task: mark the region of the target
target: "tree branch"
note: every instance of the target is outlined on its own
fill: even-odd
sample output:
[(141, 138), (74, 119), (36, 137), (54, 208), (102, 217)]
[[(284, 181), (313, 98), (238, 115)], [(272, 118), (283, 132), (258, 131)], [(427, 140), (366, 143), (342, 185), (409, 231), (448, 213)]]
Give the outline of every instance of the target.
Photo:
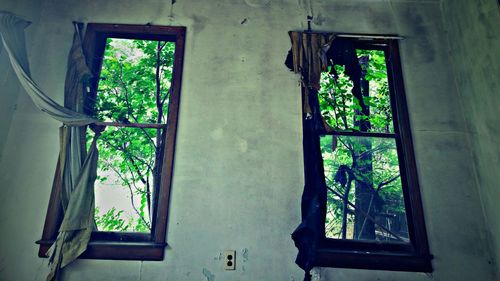
[(129, 190), (130, 194), (130, 199), (132, 207), (139, 217), (144, 223), (148, 229), (150, 229), (150, 225), (141, 214), (139, 210), (136, 207), (134, 201), (134, 195), (131, 187), (129, 183), (128, 182), (115, 167), (111, 165), (111, 169), (117, 174), (126, 185), (126, 186)]
[[(368, 207), (367, 213), (369, 214), (371, 210), (375, 196), (379, 194), (378, 193), (382, 187), (396, 180), (401, 175), (398, 175), (384, 182), (379, 183), (379, 184), (376, 190), (372, 193)], [(364, 228), (365, 225), (367, 220), (366, 216), (365, 216), (361, 229), (360, 234)], [(358, 237), (359, 239), (359, 236)]]
[[(125, 102), (127, 106), (127, 112), (130, 117), (136, 122), (134, 123), (141, 123), (138, 119), (133, 113), (132, 107), (130, 103), (129, 98), (128, 88), (123, 80), (123, 66), (120, 61), (120, 71), (119, 80), (121, 85), (125, 92)], [(154, 148), (157, 145), (153, 142), (152, 138), (147, 131), (143, 128), (139, 127), (147, 137), (150, 141)]]
[[(368, 219), (385, 231), (393, 236), (400, 241), (405, 242), (405, 240), (399, 236), (383, 226), (377, 223), (374, 218), (372, 218), (369, 214), (364, 211), (360, 209), (359, 211)], [(340, 198), (342, 198), (342, 195), (338, 193), (334, 190), (331, 188), (327, 186), (327, 189)], [(349, 201), (348, 202), (349, 206), (351, 206), (354, 210), (358, 210), (358, 209), (354, 204)]]

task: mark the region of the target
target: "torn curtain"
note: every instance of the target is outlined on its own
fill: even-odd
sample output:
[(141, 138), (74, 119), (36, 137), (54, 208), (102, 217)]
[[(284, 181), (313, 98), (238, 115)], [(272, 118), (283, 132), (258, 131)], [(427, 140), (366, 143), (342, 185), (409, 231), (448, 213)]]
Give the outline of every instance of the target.
[(51, 271), (46, 280), (58, 280), (60, 276), (60, 269), (75, 259), (86, 250), (94, 225), (93, 211), (94, 207), (94, 182), (96, 178), (96, 173), (98, 153), (96, 146), (96, 142), (102, 128), (94, 126), (95, 136), (87, 155), (82, 142), (82, 131), (88, 125), (98, 121), (82, 113), (83, 109), (84, 91), (86, 81), (90, 78), (91, 74), (85, 63), (85, 58), (83, 54), (80, 34), (78, 26), (75, 26), (76, 30), (68, 61), (68, 69), (65, 84), (65, 107), (60, 105), (45, 94), (32, 79), (29, 68), (24, 37), (24, 29), (30, 24), (10, 13), (0, 11), (0, 52), (7, 52), (12, 67), (21, 84), (36, 106), (42, 111), (49, 114), (53, 118), (65, 124), (60, 130), (60, 146), (59, 165), (62, 169), (61, 203), (64, 211), (64, 218), (59, 230), (59, 234), (50, 251)]
[(327, 71), (330, 65), (330, 71), (335, 71), (333, 65), (344, 65), (347, 73), (353, 82), (353, 96), (361, 92), (359, 80), (361, 69), (357, 61), (355, 50), (352, 42), (341, 38), (337, 38), (331, 33), (293, 32), (289, 32), (292, 47), (288, 54), (285, 64), (288, 68), (301, 76), (303, 100), (303, 139), (305, 184), (301, 204), (301, 213), (302, 221), (292, 234), (292, 238), (299, 251), (295, 262), (306, 272), (305, 280), (311, 280), (310, 270), (315, 266), (318, 247), (325, 236), (325, 223), (327, 196), (327, 188), (324, 176), (323, 160), (321, 154), (320, 135), (332, 130), (323, 119), (320, 109), (317, 94), (320, 89), (321, 72)]
[[(61, 146), (58, 165), (61, 169), (61, 203), (64, 214), (63, 220), (59, 229), (59, 235), (50, 250), (51, 271), (46, 280), (59, 280), (60, 270), (83, 253), (86, 249), (95, 225), (94, 220), (94, 185), (97, 175), (97, 164), (98, 154), (96, 143), (101, 131), (94, 127), (96, 133), (90, 146), (88, 155), (86, 155), (85, 147), (81, 145), (85, 144), (85, 126), (63, 126), (60, 130), (60, 142)], [(80, 27), (76, 24), (72, 47), (68, 59), (68, 64), (65, 85), (65, 107), (83, 115), (84, 91), (91, 74), (86, 64), (82, 48)]]
[(321, 115), (319, 111), (317, 93), (320, 88), (320, 82), (321, 72), (326, 70), (327, 64), (325, 57), (326, 52), (330, 47), (333, 38), (332, 34), (324, 34), (301, 32), (289, 32), (292, 46), (285, 63), (291, 70), (301, 75), (303, 99), (303, 132), (304, 164), (305, 184), (301, 204), (301, 213), (302, 221), (292, 234), (292, 238), (299, 251), (295, 262), (306, 272), (305, 280), (310, 280), (310, 270), (314, 267), (317, 247), (324, 235), (327, 194), (326, 184), (324, 178), (324, 173), (318, 134), (323, 126)]

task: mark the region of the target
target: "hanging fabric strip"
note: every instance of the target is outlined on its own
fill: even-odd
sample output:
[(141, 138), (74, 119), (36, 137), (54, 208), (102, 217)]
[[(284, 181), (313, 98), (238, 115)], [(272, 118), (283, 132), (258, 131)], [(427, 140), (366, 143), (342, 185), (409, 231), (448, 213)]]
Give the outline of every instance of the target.
[(74, 260), (86, 250), (92, 232), (94, 228), (94, 185), (97, 175), (97, 164), (98, 154), (96, 142), (104, 127), (92, 125), (95, 135), (88, 154), (85, 150), (83, 131), (86, 125), (98, 122), (93, 118), (83, 114), (83, 104), (86, 85), (91, 74), (86, 64), (82, 48), (82, 39), (78, 25), (75, 25), (75, 33), (71, 50), (68, 59), (68, 67), (65, 84), (65, 107), (60, 105), (43, 93), (31, 77), (27, 57), (24, 36), (24, 29), (30, 24), (10, 13), (0, 11), (0, 52), (6, 51), (12, 67), (22, 86), (39, 109), (65, 124), (61, 129), (61, 144), (59, 162), (61, 181), (61, 203), (65, 214), (59, 230), (59, 235), (49, 251), (50, 253), (51, 271), (47, 277), (47, 281), (58, 280), (60, 276), (60, 270)]
[(320, 83), (321, 72), (327, 70), (328, 63), (326, 60), (326, 53), (329, 49), (335, 37), (333, 34), (327, 33), (314, 33), (290, 31), (289, 34), (291, 40), (292, 46), (290, 54), (292, 56), (293, 66), (287, 65), (290, 68), (296, 73), (300, 73), (304, 79), (307, 87), (319, 90), (320, 88), (319, 81)]
[[(48, 281), (59, 280), (61, 269), (74, 260), (86, 250), (93, 230), (94, 222), (94, 185), (97, 175), (96, 171), (97, 167), (98, 152), (96, 142), (103, 128), (98, 128), (94, 137), (88, 154), (79, 173), (73, 192), (70, 195), (70, 199), (65, 209), (64, 218), (59, 230), (59, 235), (49, 251), (50, 257), (51, 270), (46, 280)], [(60, 159), (67, 159), (66, 154), (71, 149), (67, 141), (69, 133), (68, 127), (61, 127), (61, 138), (62, 142)]]
[(312, 118), (312, 111), (310, 106), (308, 97), (311, 89), (318, 90), (320, 89), (320, 83), (321, 72), (327, 70), (328, 63), (326, 59), (326, 52), (329, 50), (333, 40), (335, 38), (333, 34), (314, 33), (290, 31), (289, 34), (292, 46), (285, 63), (293, 72), (301, 74), (301, 82), (304, 88), (303, 109), (306, 118)]
[[(62, 177), (61, 182), (61, 203), (65, 214), (59, 230), (59, 234), (51, 250), (51, 271), (46, 280), (50, 281), (59, 279), (60, 269), (76, 259), (86, 250), (94, 227), (94, 184), (97, 174), (97, 164), (98, 154), (96, 142), (104, 127), (91, 125), (95, 134), (87, 156), (85, 149), (85, 134), (86, 126), (72, 127), (65, 126), (61, 128), (61, 137), (60, 164)], [(82, 48), (80, 25), (75, 23), (75, 31), (73, 39), (73, 44), (68, 57), (68, 68), (65, 83), (65, 107), (80, 113), (83, 112), (85, 89), (91, 74), (86, 64)]]
[(32, 79), (28, 65), (24, 36), (24, 28), (28, 26), (29, 22), (23, 20), (10, 13), (6, 12), (0, 11), (0, 35), (3, 47), (3, 51), (7, 52), (13, 69), (17, 76), (21, 84), (25, 90), (39, 109), (65, 124), (73, 126), (80, 126), (90, 124), (98, 121), (93, 118), (84, 114), (79, 113), (64, 107), (59, 104), (45, 94)]
[(319, 107), (317, 94), (320, 87), (321, 72), (326, 71), (329, 63), (326, 54), (329, 50), (334, 38), (333, 34), (321, 34), (309, 32), (289, 32), (292, 46), (285, 64), (293, 71), (301, 75), (303, 98), (303, 111), (304, 115), (303, 128), (304, 135), (303, 140), (305, 175), (305, 184), (301, 204), (302, 221), (292, 234), (292, 238), (299, 251), (295, 262), (305, 271), (305, 280), (311, 280), (310, 270), (314, 267), (318, 247), (324, 235), (324, 225), (326, 210), (327, 191), (324, 175), (319, 139), (319, 134), (326, 129)]
[(318, 92), (320, 88), (321, 73), (329, 69), (332, 73), (336, 74), (334, 65), (345, 65), (345, 73), (353, 82), (352, 95), (362, 101), (360, 82), (361, 68), (358, 62), (354, 45), (351, 41), (326, 33), (315, 33), (307, 31), (305, 32), (289, 32), (292, 45), (285, 63), (291, 70), (301, 75), (303, 94), (303, 111), (304, 115), (303, 128), (303, 143), (305, 184), (301, 204), (302, 221), (292, 234), (292, 238), (299, 251), (296, 262), (306, 273), (305, 280), (311, 280), (310, 270), (315, 266), (318, 246), (324, 238), (327, 194), (327, 186), (325, 182), (323, 163), (321, 152), (320, 135), (333, 130), (322, 117), (318, 99)]
[(304, 119), (303, 123), (304, 177), (305, 182), (301, 205), (302, 221), (292, 234), (292, 238), (299, 251), (295, 262), (305, 271), (305, 281), (311, 280), (310, 270), (315, 266), (318, 247), (325, 235), (325, 224), (327, 193), (327, 187), (324, 176), (323, 159), (321, 154), (320, 135), (333, 130), (322, 117), (317, 94), (320, 89), (321, 73), (329, 70), (335, 74), (334, 65), (345, 65), (347, 75), (354, 81), (353, 94), (356, 95), (360, 93), (359, 82), (360, 67), (352, 57), (356, 55), (352, 43), (341, 38), (336, 38), (332, 33), (294, 32), (289, 32), (292, 45), (285, 63), (291, 70), (301, 75)]

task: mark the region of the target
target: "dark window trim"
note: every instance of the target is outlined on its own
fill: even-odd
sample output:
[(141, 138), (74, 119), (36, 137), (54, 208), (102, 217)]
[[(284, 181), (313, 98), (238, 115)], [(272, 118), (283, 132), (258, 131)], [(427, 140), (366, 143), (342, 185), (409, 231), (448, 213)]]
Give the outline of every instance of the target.
[(431, 255), (429, 250), (417, 173), (407, 106), (406, 102), (399, 50), (397, 40), (389, 39), (379, 39), (369, 40), (353, 39), (356, 48), (363, 49), (383, 50), (386, 58), (387, 72), (390, 96), (394, 125), (394, 134), (362, 132), (346, 132), (340, 131), (328, 133), (334, 135), (382, 137), (395, 139), (397, 147), (404, 196), (410, 243), (365, 241), (334, 239), (325, 237), (318, 247), (315, 265), (325, 267), (351, 268), (419, 272), (432, 272)]
[[(130, 39), (157, 40), (175, 42), (174, 66), (171, 84), (173, 88), (171, 93), (168, 112), (168, 122), (166, 130), (166, 139), (163, 156), (162, 173), (160, 192), (156, 198), (157, 202), (156, 214), (151, 233), (111, 232), (94, 232), (87, 249), (80, 258), (101, 259), (134, 260), (163, 260), (166, 243), (166, 232), (170, 191), (172, 180), (176, 134), (183, 66), (185, 37), (186, 27), (140, 25), (104, 24), (89, 23), (87, 29), (84, 44), (84, 50), (86, 54), (88, 64), (94, 76), (91, 83), (91, 95), (96, 95), (106, 38), (110, 37)], [(60, 203), (60, 192), (61, 188), (59, 163), (57, 165), (41, 240), (36, 243), (40, 245), (38, 257), (47, 257), (46, 253), (57, 237), (59, 227), (63, 218), (62, 207)]]

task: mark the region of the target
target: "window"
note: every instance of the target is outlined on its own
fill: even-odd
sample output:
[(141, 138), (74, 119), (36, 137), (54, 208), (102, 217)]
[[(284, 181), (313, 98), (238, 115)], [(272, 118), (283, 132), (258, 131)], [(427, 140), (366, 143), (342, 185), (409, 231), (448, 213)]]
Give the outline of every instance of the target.
[[(84, 103), (85, 112), (108, 124), (97, 141), (99, 152), (97, 179), (95, 185), (95, 216), (96, 228), (83, 258), (162, 260), (164, 254), (167, 216), (173, 165), (174, 150), (180, 92), (184, 45), (185, 27), (178, 27), (100, 24), (88, 24), (84, 45), (88, 64), (94, 76), (90, 86), (90, 91)], [(60, 199), (59, 166), (56, 173), (39, 252), (40, 257), (44, 255), (57, 236), (59, 226), (62, 220), (62, 210)], [(86, 142), (81, 145), (89, 145), (93, 132), (89, 129), (86, 133)]]
[[(317, 138), (317, 142), (304, 141), (304, 145), (319, 145), (321, 153), (322, 176), (327, 188), (327, 194), (324, 224), (324, 237), (319, 244), (315, 265), (320, 266), (428, 272), (432, 271), (423, 216), (402, 77), (396, 40), (378, 39), (367, 40), (336, 38), (326, 56), (330, 61), (328, 70), (321, 73), (320, 89), (309, 104), (312, 112), (319, 111), (323, 122), (322, 129), (308, 130), (304, 127), (304, 138)], [(314, 176), (310, 168), (305, 167), (306, 178)], [(306, 165), (311, 165), (306, 154)], [(345, 55), (353, 51), (353, 56)], [(304, 148), (305, 153), (311, 150)]]

